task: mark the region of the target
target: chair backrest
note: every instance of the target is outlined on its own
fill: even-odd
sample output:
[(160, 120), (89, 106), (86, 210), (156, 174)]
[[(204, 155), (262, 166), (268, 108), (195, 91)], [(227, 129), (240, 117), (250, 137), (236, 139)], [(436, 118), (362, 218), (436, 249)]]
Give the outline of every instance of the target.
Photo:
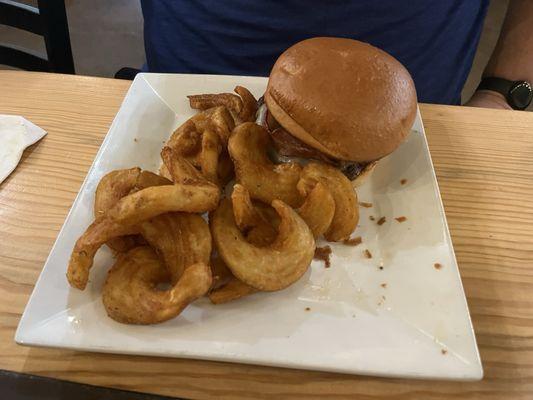
[(19, 68), (28, 70), (75, 74), (64, 0), (38, 0), (38, 8), (10, 0), (0, 0), (0, 24), (8, 25), (43, 36), (46, 46), (47, 58), (42, 57), (27, 50), (4, 44), (0, 44), (0, 64), (8, 65)]

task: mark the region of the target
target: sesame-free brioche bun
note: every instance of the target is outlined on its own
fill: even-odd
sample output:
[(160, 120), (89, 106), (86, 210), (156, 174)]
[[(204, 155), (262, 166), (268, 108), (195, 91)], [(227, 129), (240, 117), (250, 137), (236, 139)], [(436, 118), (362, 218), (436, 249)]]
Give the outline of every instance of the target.
[(318, 37), (298, 42), (280, 55), (271, 72), (265, 97), (266, 104), (276, 121), (294, 136), (310, 146), (336, 159), (359, 162), (369, 162), (377, 160), (394, 151), (407, 136), (415, 118), (417, 109), (416, 90), (411, 76), (399, 61), (380, 49), (356, 40), (340, 38)]

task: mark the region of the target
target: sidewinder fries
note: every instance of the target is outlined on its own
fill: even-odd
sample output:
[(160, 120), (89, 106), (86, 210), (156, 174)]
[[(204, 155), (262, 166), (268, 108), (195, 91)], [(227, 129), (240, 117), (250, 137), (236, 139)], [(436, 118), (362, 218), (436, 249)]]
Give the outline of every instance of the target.
[[(85, 290), (96, 253), (105, 244), (113, 250), (116, 260), (109, 270), (102, 292), (103, 303), (109, 317), (119, 322), (129, 324), (157, 324), (176, 317), (191, 303), (202, 296), (207, 296), (212, 304), (221, 304), (243, 298), (259, 291), (264, 292), (282, 290), (300, 279), (309, 268), (315, 253), (317, 239), (323, 236), (330, 241), (339, 241), (349, 237), (358, 222), (357, 197), (347, 177), (323, 155), (308, 163), (301, 163), (301, 159), (281, 161), (272, 155), (273, 143), (270, 134), (283, 128), (275, 125), (273, 129), (255, 123), (259, 104), (249, 90), (237, 85), (235, 93), (205, 94), (188, 96), (191, 108), (202, 110), (176, 128), (160, 152), (162, 162), (158, 174), (135, 167), (112, 171), (102, 178), (96, 189), (94, 205), (95, 220), (76, 241), (67, 267), (67, 280), (73, 288)], [(293, 138), (284, 148), (298, 147), (301, 154), (317, 154)]]

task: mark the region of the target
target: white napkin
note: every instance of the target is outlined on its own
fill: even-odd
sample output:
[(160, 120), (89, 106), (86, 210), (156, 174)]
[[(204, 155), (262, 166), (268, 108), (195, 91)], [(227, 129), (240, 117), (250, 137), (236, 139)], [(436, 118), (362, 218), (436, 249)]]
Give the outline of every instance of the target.
[(0, 183), (9, 176), (12, 171), (16, 168), (21, 158), (23, 151), (29, 146), (35, 143), (46, 135), (46, 131), (20, 116), (8, 115), (0, 115)]

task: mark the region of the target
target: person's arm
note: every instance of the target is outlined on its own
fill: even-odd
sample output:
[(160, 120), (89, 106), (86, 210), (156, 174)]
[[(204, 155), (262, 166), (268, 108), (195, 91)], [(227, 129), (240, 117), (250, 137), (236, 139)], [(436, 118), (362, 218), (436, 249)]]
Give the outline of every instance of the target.
[[(484, 77), (492, 76), (514, 81), (523, 80), (533, 84), (533, 0), (511, 0), (508, 9), (498, 42), (483, 74)], [(497, 92), (486, 90), (478, 90), (466, 104), (469, 106), (510, 109), (503, 95)]]

